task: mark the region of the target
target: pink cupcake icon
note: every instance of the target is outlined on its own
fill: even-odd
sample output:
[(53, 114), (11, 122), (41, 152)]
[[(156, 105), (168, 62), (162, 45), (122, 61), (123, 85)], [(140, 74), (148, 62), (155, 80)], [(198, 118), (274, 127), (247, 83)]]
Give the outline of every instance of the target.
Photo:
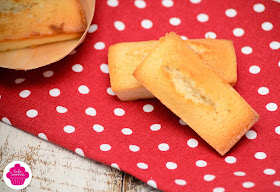
[(6, 177), (10, 179), (12, 184), (15, 185), (23, 185), (25, 181), (29, 176), (29, 173), (25, 171), (25, 168), (20, 166), (20, 164), (15, 164), (15, 166), (11, 168), (10, 169), (8, 173), (7, 172)]

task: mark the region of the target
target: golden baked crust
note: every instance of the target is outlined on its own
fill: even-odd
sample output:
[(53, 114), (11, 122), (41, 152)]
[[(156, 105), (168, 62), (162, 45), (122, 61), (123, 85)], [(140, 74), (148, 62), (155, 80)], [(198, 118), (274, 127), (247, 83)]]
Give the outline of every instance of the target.
[[(149, 53), (158, 43), (158, 41), (146, 41), (142, 42), (119, 43), (109, 47), (108, 58), (111, 85), (112, 89), (116, 94), (120, 100), (125, 101), (129, 101), (141, 99), (154, 98), (154, 96), (150, 93), (134, 78), (132, 74), (138, 65), (143, 62), (145, 58)], [(237, 78), (237, 73), (236, 58), (234, 49), (233, 44), (231, 40), (196, 39), (194, 40), (189, 40), (183, 41), (186, 43), (194, 50), (219, 74), (227, 81), (232, 85), (236, 84)]]
[(189, 46), (203, 58), (214, 70), (215, 71), (231, 85), (234, 86), (237, 80), (237, 66), (235, 50), (233, 44), (234, 43), (230, 40), (218, 39), (220, 40), (214, 39), (190, 39), (185, 41)]
[(134, 78), (132, 74), (137, 67), (145, 58), (154, 46), (157, 45), (158, 41), (146, 41), (144, 42), (121, 43), (110, 46), (108, 52), (108, 60), (110, 80), (112, 91), (117, 95), (120, 100), (125, 101), (130, 101), (139, 99), (143, 99), (154, 98), (154, 96), (147, 90)]
[(78, 38), (82, 35), (86, 28), (86, 20), (81, 6), (79, 0), (0, 0), (0, 51), (3, 51), (27, 47), (54, 42)]
[(200, 56), (181, 40), (180, 36), (170, 32), (167, 36), (160, 39), (160, 43), (151, 51), (142, 64), (139, 65), (133, 74), (135, 78), (166, 106), (184, 121), (208, 143), (222, 155), (225, 155), (235, 144), (251, 127), (258, 120), (259, 116), (252, 108), (225, 80), (220, 77), (202, 60)]

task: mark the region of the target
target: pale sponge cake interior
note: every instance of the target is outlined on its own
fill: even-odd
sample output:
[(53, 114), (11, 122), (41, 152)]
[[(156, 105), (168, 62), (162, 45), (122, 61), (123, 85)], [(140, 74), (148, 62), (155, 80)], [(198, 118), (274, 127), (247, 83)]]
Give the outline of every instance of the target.
[(196, 52), (175, 34), (172, 33), (160, 39), (160, 43), (151, 51), (142, 64), (139, 65), (133, 74), (137, 80), (167, 107), (184, 121), (208, 143), (222, 155), (226, 154), (239, 139), (251, 128), (254, 123), (258, 120), (259, 116), (249, 104), (222, 78), (215, 72), (212, 69)]
[[(132, 74), (138, 65), (143, 62), (145, 58), (149, 53), (158, 43), (158, 41), (144, 41), (142, 42), (136, 42), (120, 43), (113, 45), (109, 47), (108, 57), (108, 61), (110, 74), (110, 80), (112, 89), (116, 94), (120, 100), (125, 101), (130, 101), (134, 100), (143, 99), (154, 98), (154, 96), (147, 90), (134, 78)], [(233, 86), (236, 83), (237, 79), (237, 69), (235, 52), (232, 41), (219, 39), (220, 40), (212, 39), (196, 39), (192, 40), (185, 40), (184, 42), (192, 48), (196, 52), (222, 77)]]
[(0, 51), (5, 51), (49, 43), (74, 39), (81, 37), (86, 28), (86, 20), (79, 0), (0, 0)]

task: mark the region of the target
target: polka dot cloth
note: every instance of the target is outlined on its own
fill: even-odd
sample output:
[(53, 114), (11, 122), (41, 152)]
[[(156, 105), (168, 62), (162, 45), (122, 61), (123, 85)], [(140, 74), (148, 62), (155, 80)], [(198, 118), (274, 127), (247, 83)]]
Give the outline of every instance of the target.
[[(63, 60), (51, 65), (31, 71), (21, 71), (0, 69), (0, 120), (61, 146), (88, 158), (96, 160), (126, 172), (140, 179), (151, 186), (166, 191), (252, 191), (256, 192), (267, 191), (280, 191), (280, 165), (277, 161), (280, 157), (280, 103), (279, 96), (280, 68), (279, 35), (280, 23), (279, 16), (280, 4), (275, 1), (240, 1), (224, 0), (223, 2), (215, 0), (158, 0), (135, 0), (131, 1), (111, 0), (96, 1), (95, 15), (84, 42)], [(239, 93), (260, 115), (260, 119), (232, 150), (222, 157), (181, 120), (156, 99), (142, 100), (135, 102), (121, 102), (111, 89), (107, 55), (109, 46), (116, 43), (157, 39), (169, 31), (175, 31), (185, 39), (203, 38), (232, 39), (235, 48), (238, 66), (238, 82), (234, 87)]]

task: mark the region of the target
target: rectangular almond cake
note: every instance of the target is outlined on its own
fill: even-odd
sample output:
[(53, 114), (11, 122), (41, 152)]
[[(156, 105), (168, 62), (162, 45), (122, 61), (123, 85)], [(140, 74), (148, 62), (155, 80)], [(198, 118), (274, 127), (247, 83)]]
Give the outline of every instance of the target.
[(86, 29), (86, 20), (79, 0), (0, 0), (0, 51), (4, 51), (17, 49), (61, 41), (80, 38), (83, 33)]
[[(134, 78), (132, 74), (136, 68), (145, 58), (149, 53), (158, 43), (158, 41), (146, 41), (142, 42), (137, 42), (119, 43), (109, 47), (108, 60), (110, 75), (111, 86), (113, 90), (121, 101), (128, 101), (142, 99), (154, 98), (154, 96), (146, 89)], [(187, 44), (195, 51), (222, 77), (233, 86), (236, 83), (237, 79), (237, 69), (235, 51), (231, 40), (201, 39), (196, 39), (192, 40), (185, 40), (184, 42)]]
[(142, 64), (139, 65), (133, 74), (138, 81), (167, 107), (185, 122), (212, 147), (222, 155), (226, 154), (236, 143), (254, 124), (260, 117), (249, 104), (222, 78), (214, 72), (210, 66), (189, 46), (175, 33), (171, 33), (160, 39), (160, 43), (150, 52)]

